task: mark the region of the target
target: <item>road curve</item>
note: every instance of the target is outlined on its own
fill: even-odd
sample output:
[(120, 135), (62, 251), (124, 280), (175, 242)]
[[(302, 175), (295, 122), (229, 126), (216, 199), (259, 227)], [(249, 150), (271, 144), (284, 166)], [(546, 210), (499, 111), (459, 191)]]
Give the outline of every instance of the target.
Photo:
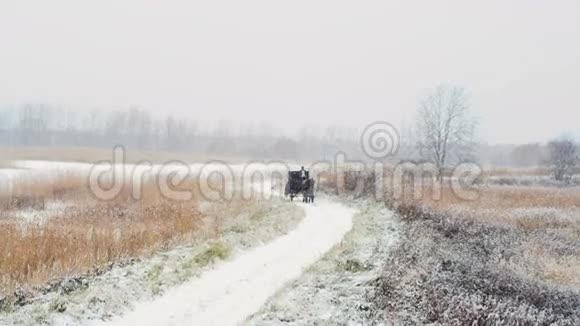
[(199, 277), (169, 291), (157, 300), (138, 304), (134, 310), (119, 318), (99, 325), (177, 325), (235, 325), (243, 322), (248, 317), (259, 310), (265, 302), (288, 282), (299, 277), (304, 269), (315, 262), (341, 240), (352, 227), (353, 210), (337, 203), (326, 201), (320, 201), (313, 205), (304, 205), (306, 216), (295, 230), (269, 243), (242, 254), (228, 261), (219, 264), (204, 273)]

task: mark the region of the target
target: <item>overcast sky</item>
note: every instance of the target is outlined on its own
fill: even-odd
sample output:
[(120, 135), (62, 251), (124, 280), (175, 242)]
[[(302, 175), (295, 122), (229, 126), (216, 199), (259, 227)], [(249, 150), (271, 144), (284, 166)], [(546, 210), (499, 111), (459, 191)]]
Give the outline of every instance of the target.
[(26, 102), (44, 102), (68, 107), (75, 110), (125, 108), (135, 105), (159, 114), (171, 113), (203, 121), (223, 119), (270, 122), (288, 131), (301, 124), (340, 124), (358, 127), (376, 120), (386, 120), (396, 124), (412, 119), (420, 97), (433, 87), (441, 83), (463, 86), (469, 91), (473, 108), (482, 119), (480, 136), (490, 142), (521, 142), (542, 141), (566, 132), (580, 134), (580, 5), (577, 0), (557, 1), (363, 1), (278, 1), (274, 0), (254, 1), (120, 1), (31, 1), (0, 1), (0, 106), (17, 105)]

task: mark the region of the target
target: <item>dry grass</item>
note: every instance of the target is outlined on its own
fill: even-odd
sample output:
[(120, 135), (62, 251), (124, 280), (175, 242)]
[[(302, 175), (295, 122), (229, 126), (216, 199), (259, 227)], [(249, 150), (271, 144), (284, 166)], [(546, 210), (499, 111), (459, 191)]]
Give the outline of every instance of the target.
[(523, 208), (555, 208), (575, 210), (580, 208), (580, 188), (515, 187), (499, 186), (486, 186), (477, 188), (478, 198), (474, 200), (464, 200), (459, 197), (447, 186), (441, 187), (441, 198), (437, 199), (431, 196), (432, 191), (428, 188), (423, 192), (425, 196), (419, 200), (421, 204), (434, 209), (445, 210), (456, 207), (473, 210), (483, 210), (492, 208), (498, 210), (505, 210)]
[[(466, 201), (457, 196), (448, 185), (442, 187), (440, 200), (433, 196), (433, 187), (427, 186), (419, 192), (423, 197), (415, 198), (413, 190), (417, 184), (408, 182), (404, 185), (403, 197), (393, 198), (394, 189), (387, 187), (384, 199), (386, 204), (397, 211), (405, 222), (402, 229), (403, 235), (399, 248), (390, 254), (383, 275), (377, 279), (374, 292), (369, 294), (375, 305), (371, 310), (377, 323), (387, 320), (396, 324), (513, 325), (577, 325), (580, 321), (580, 188), (478, 186), (479, 197), (475, 200)], [(367, 174), (359, 174), (355, 177), (346, 177), (345, 192), (356, 197), (373, 195), (373, 185), (362, 187), (354, 185), (374, 179)], [(320, 186), (336, 194), (337, 176), (327, 174)]]
[(443, 187), (441, 200), (434, 200), (431, 196), (426, 196), (420, 200), (408, 200), (406, 204), (414, 205), (438, 213), (476, 221), (482, 223), (512, 228), (514, 232), (521, 233), (525, 241), (521, 242), (523, 255), (516, 260), (510, 262), (510, 268), (527, 277), (556, 284), (576, 286), (580, 288), (580, 189), (574, 188), (508, 187), (492, 186), (479, 188), (479, 199), (471, 201), (460, 200), (448, 187)]
[[(193, 199), (188, 201), (173, 201), (163, 197), (155, 182), (144, 183), (141, 200), (136, 201), (131, 195), (133, 190), (129, 183), (125, 183), (119, 196), (110, 201), (100, 201), (91, 194), (84, 177), (66, 174), (53, 177), (50, 184), (24, 181), (14, 185), (13, 192), (0, 194), (3, 209), (0, 219), (0, 253), (0, 294), (8, 294), (18, 288), (30, 289), (68, 275), (86, 272), (127, 258), (148, 256), (156, 251), (165, 249), (175, 244), (193, 240), (200, 231), (210, 236), (219, 234), (221, 214), (203, 214), (200, 209), (200, 198), (193, 175), (177, 188), (192, 191)], [(33, 213), (44, 213), (45, 203), (66, 202), (66, 208), (53, 212), (53, 216), (37, 223), (25, 222), (16, 215), (24, 209)], [(215, 217), (210, 227), (202, 226), (208, 217)], [(44, 204), (35, 205), (39, 200)]]
[(183, 240), (191, 236), (198, 226), (201, 218), (195, 202), (185, 204), (161, 203), (156, 205), (138, 206), (129, 205), (112, 207), (105, 205), (98, 205), (93, 208), (70, 211), (60, 216), (49, 219), (46, 223), (22, 227), (15, 224), (4, 224), (0, 238), (0, 249), (3, 254), (0, 258), (0, 287), (5, 294), (19, 286), (33, 287), (41, 285), (50, 280), (100, 267), (123, 258), (143, 256), (168, 246), (173, 242)]
[[(539, 167), (519, 168), (491, 168), (485, 169), (485, 175), (489, 177), (510, 177), (533, 176), (551, 176), (552, 172), (550, 168), (545, 166), (537, 166)], [(574, 170), (574, 174), (580, 174), (580, 167)]]
[(532, 167), (528, 168), (492, 168), (486, 169), (485, 176), (494, 176), (498, 177), (509, 176), (543, 176), (550, 175), (551, 172), (549, 168), (545, 167)]
[[(50, 201), (61, 201), (85, 203), (94, 198), (88, 187), (87, 176), (79, 172), (65, 171), (52, 171), (50, 173), (42, 173), (35, 171), (26, 171), (29, 172), (18, 176), (8, 185), (4, 185), (0, 189), (0, 206), (3, 210), (20, 209), (25, 209), (28, 203), (41, 202), (45, 204)], [(30, 207), (37, 209), (39, 207)]]
[[(383, 274), (376, 280), (374, 289), (369, 295), (374, 304), (373, 311), (376, 320), (388, 320), (396, 324), (474, 325), (576, 325), (580, 320), (580, 292), (568, 283), (567, 277), (547, 282), (536, 275), (543, 273), (542, 269), (529, 265), (530, 260), (527, 256), (539, 257), (556, 256), (563, 250), (573, 251), (578, 250), (545, 235), (531, 235), (510, 226), (500, 226), (458, 216), (437, 213), (414, 206), (399, 205), (397, 210), (405, 222), (400, 246), (389, 254)], [(528, 246), (531, 240), (539, 241), (543, 252), (538, 252)]]

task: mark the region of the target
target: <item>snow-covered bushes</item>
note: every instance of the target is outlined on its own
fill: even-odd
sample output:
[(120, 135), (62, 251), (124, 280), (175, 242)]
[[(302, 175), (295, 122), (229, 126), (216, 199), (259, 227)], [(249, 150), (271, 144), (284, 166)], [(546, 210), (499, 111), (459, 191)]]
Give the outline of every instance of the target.
[[(492, 225), (473, 220), (433, 213), (417, 207), (401, 206), (399, 212), (405, 221), (403, 237), (399, 247), (389, 255), (383, 275), (376, 280), (376, 289), (371, 293), (376, 320), (388, 320), (396, 324), (483, 325), (576, 325), (580, 320), (580, 292), (572, 286), (548, 281), (539, 277), (533, 269), (524, 269), (526, 253), (529, 249), (530, 235), (514, 227)], [(580, 251), (579, 245), (566, 246), (552, 235), (546, 232), (541, 232), (531, 237), (545, 249), (545, 255), (564, 256), (563, 247), (577, 255)]]
[[(404, 191), (402, 197), (395, 198), (389, 183), (385, 183), (385, 205), (396, 211), (401, 218), (403, 235), (396, 250), (388, 254), (383, 275), (376, 280), (374, 289), (368, 293), (372, 318), (375, 323), (455, 325), (577, 325), (580, 321), (580, 217), (580, 190), (573, 187), (540, 187), (535, 176), (529, 186), (519, 183), (509, 186), (484, 183), (477, 186), (477, 199), (465, 200), (455, 194), (445, 181), (440, 188), (440, 196), (432, 196), (432, 190), (429, 186), (422, 188), (419, 199), (410, 191)], [(370, 195), (355, 187), (345, 187), (345, 193), (354, 197)], [(348, 184), (365, 183), (368, 174), (357, 172)], [(325, 185), (332, 193), (336, 184), (337, 176), (329, 175)]]

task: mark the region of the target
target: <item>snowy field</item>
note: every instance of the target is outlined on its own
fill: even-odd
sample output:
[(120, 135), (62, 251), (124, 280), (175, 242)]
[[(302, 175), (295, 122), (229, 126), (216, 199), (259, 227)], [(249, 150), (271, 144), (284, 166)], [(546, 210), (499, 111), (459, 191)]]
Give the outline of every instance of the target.
[[(259, 210), (240, 208), (251, 216), (263, 216), (255, 221), (252, 217), (244, 227), (237, 222), (229, 226), (228, 217), (224, 217), (225, 224), (217, 240), (227, 242), (227, 254), (218, 257), (226, 260), (205, 268), (199, 266), (186, 273), (177, 272), (181, 264), (198, 258), (200, 248), (214, 245), (201, 243), (192, 249), (176, 249), (161, 255), (170, 258), (160, 259), (158, 255), (142, 260), (116, 263), (96, 274), (74, 275), (57, 282), (35, 295), (25, 292), (23, 304), (5, 306), (0, 296), (0, 303), (12, 312), (8, 314), (0, 313), (0, 324), (31, 324), (42, 323), (62, 325), (76, 325), (88, 323), (92, 325), (124, 325), (128, 324), (175, 325), (201, 324), (208, 325), (229, 325), (242, 322), (261, 308), (269, 299), (289, 282), (300, 277), (303, 271), (339, 243), (352, 226), (353, 209), (327, 200), (320, 201), (313, 205), (293, 204), (280, 199), (280, 188), (276, 188), (271, 179), (252, 179), (252, 173), (260, 172), (261, 166), (230, 166), (194, 164), (186, 167), (180, 166), (171, 167), (172, 171), (183, 169), (189, 173), (198, 173), (202, 170), (233, 172), (234, 177), (244, 181), (254, 191), (273, 199), (264, 202)], [(40, 161), (14, 161), (9, 168), (0, 170), (0, 175), (8, 193), (16, 185), (26, 183), (50, 184), (62, 176), (87, 176), (91, 168), (90, 164)], [(50, 218), (57, 218), (72, 205), (66, 201), (49, 201), (40, 209), (29, 208), (12, 211), (10, 218), (42, 228)], [(239, 214), (235, 207), (228, 213), (228, 204), (219, 209), (209, 202), (199, 202), (202, 214), (218, 215)], [(115, 166), (116, 171), (133, 171), (142, 167), (135, 165)], [(298, 224), (295, 212), (296, 207), (305, 211), (304, 220)], [(166, 166), (153, 166), (150, 173), (167, 173)], [(284, 169), (268, 168), (266, 176)], [(228, 241), (228, 234), (234, 234), (235, 241)], [(156, 279), (153, 286), (149, 282), (152, 274)], [(242, 221), (243, 216), (231, 220)], [(144, 280), (148, 280), (143, 291)]]
[[(578, 243), (580, 191), (578, 187), (545, 185), (526, 176), (515, 176), (521, 183), (510, 185), (491, 183), (478, 186), (478, 200), (462, 201), (445, 187), (440, 201), (426, 196), (419, 201), (392, 203), (372, 200), (368, 193), (356, 193), (364, 188), (353, 187), (341, 196), (320, 196), (313, 205), (292, 203), (280, 197), (280, 185), (271, 179), (252, 178), (252, 172), (264, 172), (264, 166), (193, 165), (171, 167), (195, 174), (201, 171), (231, 173), (235, 189), (246, 187), (264, 196), (259, 200), (213, 203), (199, 197), (191, 207), (205, 224), (195, 241), (168, 246), (162, 242), (154, 243), (159, 247), (150, 254), (137, 259), (119, 260), (98, 271), (60, 279), (32, 297), (24, 295), (0, 313), (0, 324), (100, 325), (247, 325), (374, 324), (389, 321), (422, 324), (433, 318), (445, 324), (455, 321), (470, 322), (476, 319), (498, 321), (496, 311), (517, 321), (541, 320), (569, 326), (578, 315), (571, 307), (580, 302)], [(25, 177), (48, 182), (62, 175), (86, 175), (91, 167), (85, 164), (20, 161), (0, 175), (16, 184)], [(40, 210), (14, 210), (12, 217), (29, 224), (33, 221), (49, 221), (70, 208), (65, 202), (50, 202)], [(121, 203), (111, 211), (115, 219), (139, 219)], [(479, 286), (478, 293), (465, 288), (462, 282)], [(167, 173), (162, 166), (152, 166), (152, 173)], [(130, 171), (142, 167), (131, 165), (115, 168)], [(321, 183), (327, 193), (332, 193), (332, 183)], [(267, 166), (264, 176), (281, 171)], [(146, 213), (152, 207), (138, 208), (133, 213)], [(523, 309), (527, 311), (525, 316), (512, 313)], [(156, 224), (158, 216), (154, 215), (151, 220)], [(447, 292), (437, 292), (442, 285)], [(409, 305), (410, 301), (422, 304)]]
[[(136, 306), (140, 306), (147, 301), (154, 302), (173, 292), (185, 283), (197, 279), (200, 275), (209, 273), (224, 260), (231, 260), (265, 244), (293, 230), (303, 219), (304, 213), (302, 208), (284, 201), (278, 201), (268, 206), (240, 211), (236, 209), (230, 209), (227, 214), (239, 214), (227, 220), (219, 238), (207, 237), (201, 232), (194, 242), (164, 251), (160, 251), (151, 257), (132, 259), (115, 263), (111, 267), (80, 275), (74, 275), (50, 284), (29, 303), (6, 314), (0, 313), (0, 325), (35, 325), (39, 323), (54, 325), (82, 325), (94, 323), (101, 320), (109, 320), (128, 313)], [(204, 209), (210, 211), (228, 209), (219, 204), (208, 204)]]

